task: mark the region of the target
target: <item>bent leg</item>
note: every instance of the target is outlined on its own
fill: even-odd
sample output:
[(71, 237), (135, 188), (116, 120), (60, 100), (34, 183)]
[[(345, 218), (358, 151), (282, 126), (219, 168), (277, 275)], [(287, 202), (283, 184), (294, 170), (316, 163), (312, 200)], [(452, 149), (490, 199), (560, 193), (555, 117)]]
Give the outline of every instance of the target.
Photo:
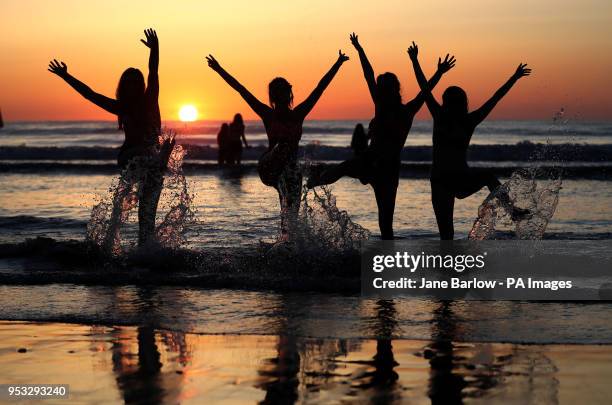
[(478, 169), (470, 169), (467, 173), (466, 179), (459, 182), (460, 187), (457, 191), (457, 198), (461, 199), (471, 195), (480, 190), (482, 187), (487, 186), (491, 194), (487, 199), (494, 195), (501, 203), (503, 207), (514, 221), (529, 217), (532, 214), (527, 210), (521, 208), (515, 207), (513, 202), (505, 188), (500, 188), (501, 184), (494, 174), (490, 170)]
[(394, 240), (393, 221), (396, 198), (398, 183), (390, 179), (386, 179), (373, 185), (378, 209), (378, 218), (381, 237), (384, 240)]
[(501, 184), (491, 170), (471, 168), (463, 173), (457, 174), (453, 187), (455, 189), (457, 198), (462, 199), (466, 198), (476, 193), (486, 186), (492, 194)]
[(454, 202), (455, 197), (453, 192), (447, 189), (443, 186), (432, 181), (431, 184), (431, 195), (432, 203), (439, 231), (441, 240), (453, 240), (454, 236), (454, 226), (453, 222)]
[(325, 185), (332, 184), (339, 180), (342, 177), (347, 176), (357, 178), (359, 177), (359, 168), (362, 163), (357, 159), (350, 159), (325, 169), (324, 171), (317, 175), (312, 175), (308, 180), (306, 186), (309, 188)]

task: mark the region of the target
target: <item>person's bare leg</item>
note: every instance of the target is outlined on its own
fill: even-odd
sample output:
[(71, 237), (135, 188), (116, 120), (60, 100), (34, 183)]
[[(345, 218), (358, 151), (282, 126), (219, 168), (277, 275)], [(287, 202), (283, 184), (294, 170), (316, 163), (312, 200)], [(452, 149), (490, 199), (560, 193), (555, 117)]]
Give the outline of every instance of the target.
[(356, 166), (358, 163), (355, 159), (351, 159), (327, 168), (320, 173), (311, 175), (308, 179), (306, 184), (307, 188), (312, 188), (324, 185), (332, 184), (339, 180), (340, 178), (345, 176), (356, 177)]
[(102, 247), (104, 251), (111, 253), (117, 252), (120, 244), (120, 227), (127, 219), (130, 211), (136, 204), (138, 200), (137, 196), (133, 191), (134, 184), (132, 179), (130, 178), (132, 173), (128, 169), (122, 173), (113, 197), (113, 207), (106, 234)]
[(384, 179), (392, 184), (386, 183), (373, 185), (378, 208), (378, 214), (379, 226), (381, 234), (381, 238), (384, 240), (394, 240), (393, 221), (397, 188), (397, 186), (393, 184), (391, 179)]
[(454, 204), (455, 196), (449, 191), (440, 186), (432, 184), (431, 187), (431, 195), (432, 203), (440, 235), (440, 240), (454, 240), (454, 226), (453, 222)]
[(163, 175), (161, 171), (156, 168), (152, 168), (146, 175), (142, 183), (139, 192), (140, 198), (138, 215), (139, 219), (139, 228), (138, 245), (143, 246), (151, 241), (155, 239), (155, 225), (157, 209), (163, 186)]
[(281, 176), (278, 188), (280, 204), (281, 204), (281, 241), (287, 241), (292, 239), (296, 230), (301, 199), (302, 176), (297, 167), (288, 167)]
[(501, 188), (501, 182), (490, 172), (487, 181), (487, 186), (491, 194), (496, 196), (501, 202), (503, 207), (511, 217), (512, 221), (517, 221), (531, 217), (531, 212), (529, 210), (521, 208), (515, 206), (508, 193), (505, 189)]

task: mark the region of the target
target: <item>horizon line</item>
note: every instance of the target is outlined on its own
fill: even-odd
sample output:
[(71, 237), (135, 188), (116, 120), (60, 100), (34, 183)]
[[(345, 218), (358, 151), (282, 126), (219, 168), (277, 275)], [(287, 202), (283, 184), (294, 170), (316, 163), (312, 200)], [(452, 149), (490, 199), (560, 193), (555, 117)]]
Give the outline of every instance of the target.
[[(118, 121), (111, 119), (31, 119), (9, 120), (4, 119), (4, 124), (16, 123), (35, 122), (102, 122), (115, 123)], [(210, 118), (188, 122), (177, 119), (162, 119), (162, 123), (167, 122), (179, 123), (187, 125), (208, 122), (218, 122), (231, 121), (231, 117), (229, 118)], [(490, 118), (485, 121), (553, 121), (551, 117), (546, 118)], [(323, 119), (305, 119), (304, 122), (313, 121), (369, 121), (373, 118), (327, 118)], [(567, 121), (590, 122), (612, 122), (612, 118), (605, 118), (585, 119), (577, 117), (567, 117)], [(420, 121), (431, 122), (432, 118), (414, 118), (415, 122)], [(261, 119), (244, 119), (245, 122), (261, 122)]]

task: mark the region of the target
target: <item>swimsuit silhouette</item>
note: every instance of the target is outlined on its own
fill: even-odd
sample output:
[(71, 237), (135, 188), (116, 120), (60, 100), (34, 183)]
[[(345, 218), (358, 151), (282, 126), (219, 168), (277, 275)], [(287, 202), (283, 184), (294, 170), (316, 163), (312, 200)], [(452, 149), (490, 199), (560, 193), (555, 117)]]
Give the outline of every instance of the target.
[(125, 134), (125, 139), (118, 156), (118, 165), (125, 170), (113, 200), (113, 211), (105, 247), (112, 250), (118, 241), (120, 220), (126, 216), (126, 207), (133, 205), (134, 201), (129, 201), (134, 184), (138, 184), (139, 213), (139, 232), (138, 241), (141, 246), (153, 239), (155, 231), (155, 218), (163, 181), (163, 172), (175, 143), (172, 138), (159, 145), (159, 136), (161, 132), (161, 118), (158, 104), (159, 86), (158, 72), (159, 58), (159, 45), (156, 32), (152, 28), (144, 31), (146, 39), (140, 41), (150, 49), (148, 81), (145, 87), (144, 75), (136, 68), (127, 68), (120, 77), (115, 99), (110, 98), (96, 92), (70, 74), (66, 64), (55, 59), (49, 63), (48, 70), (60, 77), (86, 99), (103, 109), (117, 116), (118, 124)]
[(277, 77), (269, 83), (269, 92), (270, 106), (261, 102), (223, 68), (211, 54), (206, 58), (209, 66), (215, 71), (235, 90), (239, 93), (251, 108), (263, 121), (268, 138), (269, 144), (268, 150), (261, 156), (258, 167), (259, 176), (263, 183), (278, 190), (281, 207), (281, 240), (286, 241), (291, 238), (297, 221), (301, 193), (302, 175), (297, 164), (298, 145), (301, 138), (303, 121), (312, 109), (348, 57), (339, 51), (338, 59), (329, 71), (325, 74), (311, 94), (300, 104), (292, 109), (293, 99), (292, 86), (285, 78)]
[[(529, 75), (532, 71), (524, 64), (520, 64), (512, 76), (489, 100), (476, 110), (468, 113), (468, 100), (465, 91), (453, 85), (444, 91), (442, 106), (437, 102), (431, 92), (431, 85), (427, 83), (418, 60), (418, 47), (413, 43), (408, 50), (413, 65), (415, 74), (434, 122), (433, 127), (433, 157), (431, 179), (432, 202), (437, 221), (441, 239), (451, 241), (454, 237), (453, 214), (455, 198), (463, 199), (475, 193), (485, 186), (500, 200), (505, 208), (515, 220), (528, 216), (530, 212), (513, 206), (506, 190), (498, 189), (501, 184), (490, 170), (470, 168), (467, 163), (467, 150), (476, 127), (485, 119), (495, 106), (520, 78)], [(454, 57), (449, 60), (454, 64)]]
[[(367, 149), (353, 158), (332, 167), (319, 174), (315, 174), (306, 182), (309, 188), (321, 185), (334, 183), (342, 177), (347, 176), (360, 179), (363, 184), (370, 184), (374, 191), (378, 208), (378, 219), (382, 240), (394, 239), (393, 220), (401, 160), (401, 153), (415, 115), (422, 106), (425, 100), (422, 91), (410, 102), (402, 103), (399, 82), (395, 75), (389, 72), (382, 74), (375, 80), (373, 69), (354, 32), (349, 38), (358, 52), (366, 82), (375, 107), (375, 115), (369, 125), (368, 135), (370, 143)], [(443, 74), (452, 68), (452, 64), (447, 60), (439, 64), (437, 71), (430, 80), (429, 85), (434, 88)]]

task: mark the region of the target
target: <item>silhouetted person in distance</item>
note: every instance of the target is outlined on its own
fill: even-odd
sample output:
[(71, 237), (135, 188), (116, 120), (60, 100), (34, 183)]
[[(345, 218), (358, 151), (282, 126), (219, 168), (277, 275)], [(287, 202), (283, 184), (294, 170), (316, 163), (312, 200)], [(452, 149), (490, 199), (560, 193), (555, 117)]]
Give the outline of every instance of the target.
[(229, 135), (230, 128), (227, 123), (223, 123), (221, 126), (219, 131), (217, 135), (218, 155), (218, 165), (224, 165), (228, 163), (229, 147), (229, 139), (230, 133)]
[[(477, 192), (486, 185), (493, 194), (501, 184), (491, 170), (470, 168), (467, 163), (467, 151), (475, 128), (485, 119), (495, 106), (521, 77), (530, 75), (531, 70), (521, 63), (508, 81), (486, 102), (479, 109), (468, 112), (468, 99), (464, 90), (455, 86), (448, 87), (443, 94), (443, 104), (439, 104), (431, 93), (431, 86), (427, 82), (418, 61), (418, 47), (414, 43), (409, 47), (408, 53), (412, 61), (417, 80), (425, 97), (426, 103), (433, 118), (433, 158), (431, 174), (432, 201), (441, 239), (451, 241), (454, 237), (453, 214), (455, 198), (463, 199)], [(513, 206), (508, 194), (501, 191), (496, 195), (515, 220), (529, 215), (528, 211)]]
[(356, 156), (361, 155), (367, 149), (368, 145), (368, 137), (362, 124), (358, 123), (355, 127), (352, 137), (351, 142), (351, 148)]
[[(120, 168), (130, 170), (130, 166), (135, 160), (139, 160), (139, 164), (148, 168), (136, 181), (139, 185), (139, 234), (138, 241), (141, 246), (153, 239), (155, 231), (155, 216), (163, 182), (163, 173), (174, 144), (174, 140), (169, 140), (160, 145), (159, 138), (161, 131), (161, 117), (158, 103), (159, 87), (158, 71), (159, 59), (159, 46), (156, 32), (152, 28), (144, 31), (147, 40), (141, 40), (150, 50), (148, 79), (146, 86), (143, 74), (137, 68), (128, 68), (122, 73), (116, 92), (116, 99), (110, 98), (95, 92), (70, 74), (65, 63), (54, 60), (49, 63), (49, 71), (59, 76), (85, 98), (105, 110), (117, 116), (118, 126), (125, 132), (125, 140), (119, 151), (118, 162)], [(119, 237), (118, 218), (124, 214), (124, 207), (130, 203), (125, 200), (131, 192), (133, 184), (122, 184), (114, 197), (113, 217), (106, 242), (107, 248), (112, 248)]]
[[(401, 160), (401, 153), (415, 115), (425, 102), (422, 91), (412, 100), (404, 104), (401, 99), (400, 84), (395, 74), (389, 72), (382, 74), (375, 80), (373, 69), (363, 49), (359, 43), (357, 35), (353, 33), (349, 38), (358, 52), (368, 88), (375, 106), (375, 115), (370, 123), (368, 132), (370, 144), (366, 151), (359, 156), (334, 166), (318, 175), (313, 175), (307, 182), (308, 188), (333, 183), (345, 176), (357, 178), (364, 184), (370, 184), (374, 191), (378, 208), (378, 220), (382, 239), (389, 240), (394, 238), (393, 227), (393, 220)], [(432, 88), (437, 84), (442, 75), (453, 67), (452, 59), (439, 63), (437, 71), (428, 83)]]
[(248, 149), (248, 144), (246, 140), (245, 133), (245, 126), (243, 120), (242, 115), (238, 113), (234, 117), (233, 121), (229, 124), (229, 148), (230, 158), (231, 164), (236, 164), (240, 165), (241, 161), (242, 153), (242, 145), (244, 141), (244, 147)]
[(281, 241), (289, 241), (296, 222), (300, 204), (302, 176), (297, 165), (298, 155), (298, 147), (302, 134), (302, 128), (305, 117), (309, 114), (344, 62), (348, 60), (347, 56), (340, 51), (337, 60), (329, 71), (325, 74), (311, 94), (301, 103), (293, 109), (293, 99), (292, 86), (286, 79), (279, 77), (272, 80), (268, 85), (270, 106), (261, 102), (223, 68), (211, 54), (207, 58), (208, 65), (215, 71), (233, 88), (238, 92), (252, 109), (263, 121), (268, 138), (269, 144), (268, 150), (261, 156), (258, 167), (259, 175), (263, 183), (276, 189), (279, 194), (281, 209)]

